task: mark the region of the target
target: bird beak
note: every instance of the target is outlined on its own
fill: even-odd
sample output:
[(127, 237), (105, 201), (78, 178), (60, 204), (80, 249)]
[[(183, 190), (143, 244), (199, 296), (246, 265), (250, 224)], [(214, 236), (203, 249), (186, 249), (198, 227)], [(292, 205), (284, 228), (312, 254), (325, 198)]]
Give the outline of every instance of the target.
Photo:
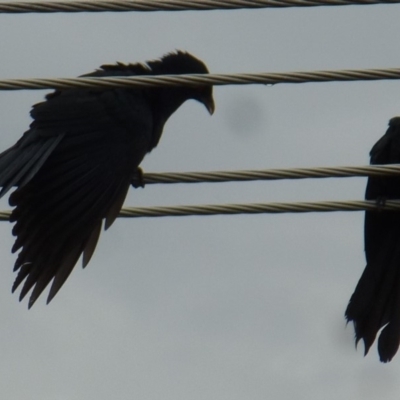
[(215, 109), (215, 105), (214, 101), (212, 97), (208, 97), (210, 98), (205, 99), (204, 103), (203, 103), (208, 111), (211, 116), (214, 113)]

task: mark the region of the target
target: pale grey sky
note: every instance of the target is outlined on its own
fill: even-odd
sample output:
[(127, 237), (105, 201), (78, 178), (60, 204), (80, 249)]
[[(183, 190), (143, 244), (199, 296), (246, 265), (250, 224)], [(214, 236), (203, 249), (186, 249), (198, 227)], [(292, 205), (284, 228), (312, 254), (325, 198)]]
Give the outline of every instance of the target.
[[(346, 327), (343, 312), (364, 267), (363, 238), (363, 213), (340, 213), (168, 218), (119, 220), (102, 237), (92, 261), (84, 271), (78, 266), (49, 307), (42, 297), (30, 311), (10, 291), (14, 277), (11, 226), (0, 222), (0, 247), (2, 256), (0, 354), (0, 397), (9, 400), (86, 400), (133, 399), (150, 400), (373, 399), (397, 400), (400, 392), (400, 354), (388, 365), (380, 364), (375, 345), (364, 359), (362, 345), (355, 351), (352, 326)], [(146, 61), (175, 49), (187, 50), (206, 62), (211, 72), (269, 72), (323, 69), (399, 67), (400, 63), (398, 15), (399, 5), (200, 12), (0, 15), (0, 78), (71, 77), (90, 71), (104, 63)], [(146, 172), (327, 166), (367, 164), (369, 149), (385, 131), (389, 118), (400, 113), (400, 83), (395, 81), (374, 82), (215, 87), (216, 112), (211, 118), (200, 104), (188, 101), (168, 122), (159, 146), (142, 164)], [(349, 199), (363, 199), (366, 180), (353, 178), (284, 182), (151, 186), (130, 192), (125, 205), (149, 205)], [(0, 92), (0, 149), (8, 148), (28, 128), (30, 106), (43, 98), (45, 91)]]

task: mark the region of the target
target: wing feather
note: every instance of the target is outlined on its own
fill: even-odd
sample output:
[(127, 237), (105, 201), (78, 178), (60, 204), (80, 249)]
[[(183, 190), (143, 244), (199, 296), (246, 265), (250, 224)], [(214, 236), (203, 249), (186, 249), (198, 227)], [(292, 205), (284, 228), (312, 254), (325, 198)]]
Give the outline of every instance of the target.
[[(0, 184), (4, 182), (3, 192), (14, 186), (19, 186), (10, 197), (10, 204), (15, 206), (10, 219), (16, 222), (12, 233), (17, 237), (12, 251), (20, 250), (14, 268), (18, 273), (12, 289), (14, 291), (23, 283), (19, 299), (23, 299), (32, 289), (29, 304), (30, 308), (51, 281), (53, 281), (47, 301), (52, 299), (68, 277), (83, 252), (83, 267), (88, 263), (93, 254), (99, 237), (103, 219), (106, 219), (105, 228), (109, 227), (118, 215), (130, 185), (131, 178), (148, 149), (152, 132), (151, 115), (144, 99), (138, 98), (138, 91), (130, 95), (129, 91), (116, 89), (104, 92), (86, 92), (56, 96), (54, 101), (49, 101), (35, 107), (32, 115), (36, 118), (31, 128), (36, 140), (29, 139), (29, 134), (25, 134), (13, 151), (0, 156), (0, 164), (8, 164), (8, 170), (0, 175)], [(76, 95), (87, 112), (76, 111)], [(139, 105), (132, 110), (127, 107), (136, 101)], [(124, 95), (128, 100), (120, 102)]]
[[(387, 211), (365, 211), (365, 248), (367, 264), (346, 309), (346, 320), (354, 322), (356, 341), (363, 340), (366, 355), (379, 333), (378, 348), (381, 361), (386, 362), (390, 361), (397, 352), (400, 341), (400, 232), (400, 216), (397, 212)], [(390, 122), (388, 131), (374, 146), (371, 151), (371, 164), (377, 164), (396, 163), (400, 162), (400, 119), (395, 119)], [(369, 177), (366, 192), (366, 200), (376, 200), (395, 199), (400, 197), (400, 179), (396, 177)]]

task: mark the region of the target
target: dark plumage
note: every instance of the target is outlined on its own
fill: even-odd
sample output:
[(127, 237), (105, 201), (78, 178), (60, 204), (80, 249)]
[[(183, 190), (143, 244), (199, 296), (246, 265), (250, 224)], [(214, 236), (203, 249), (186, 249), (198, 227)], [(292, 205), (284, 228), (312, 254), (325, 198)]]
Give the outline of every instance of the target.
[[(157, 146), (166, 120), (188, 99), (194, 99), (204, 104), (211, 114), (214, 108), (211, 86), (200, 85), (196, 87), (134, 89), (127, 88), (90, 90), (72, 89), (56, 91), (46, 96), (46, 101), (35, 105), (31, 112), (33, 120), (30, 128), (14, 146), (0, 154), (0, 175), (1, 197), (12, 187), (18, 187), (9, 198), (10, 205), (15, 207), (11, 215), (11, 221), (16, 222), (12, 231), (16, 239), (12, 252), (20, 250), (13, 270), (19, 272), (12, 288), (13, 293), (23, 281), (20, 300), (32, 289), (29, 304), (30, 308), (48, 284), (53, 280), (47, 302), (51, 301), (66, 280), (79, 258), (83, 253), (83, 268), (87, 265), (95, 249), (104, 218), (106, 230), (113, 223), (121, 208), (131, 183), (137, 181), (138, 167), (145, 155)], [(117, 76), (209, 73), (204, 63), (187, 53), (178, 51), (146, 64), (128, 64), (104, 65), (98, 70), (85, 76)]]
[[(397, 352), (400, 341), (400, 212), (390, 211), (367, 212), (365, 214), (365, 237), (366, 267), (351, 298), (345, 314), (348, 321), (354, 321), (356, 341), (363, 340), (366, 354), (373, 343), (379, 330), (383, 327), (378, 339), (378, 351), (382, 362), (389, 362)], [(374, 146), (371, 151), (371, 164), (383, 164), (400, 163), (400, 116), (390, 120), (387, 132)], [(383, 202), (387, 199), (400, 199), (400, 177), (369, 177), (366, 192), (366, 199)]]

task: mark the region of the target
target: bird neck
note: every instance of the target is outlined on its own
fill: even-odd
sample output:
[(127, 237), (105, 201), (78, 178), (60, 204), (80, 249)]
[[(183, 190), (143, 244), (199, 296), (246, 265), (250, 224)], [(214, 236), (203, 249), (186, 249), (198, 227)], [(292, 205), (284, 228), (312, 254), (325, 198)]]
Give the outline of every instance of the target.
[(152, 148), (156, 147), (161, 137), (163, 129), (165, 124), (169, 118), (187, 99), (178, 89), (172, 91), (171, 88), (158, 88), (150, 91), (149, 95), (149, 99), (151, 104), (152, 112), (154, 119), (153, 135)]

